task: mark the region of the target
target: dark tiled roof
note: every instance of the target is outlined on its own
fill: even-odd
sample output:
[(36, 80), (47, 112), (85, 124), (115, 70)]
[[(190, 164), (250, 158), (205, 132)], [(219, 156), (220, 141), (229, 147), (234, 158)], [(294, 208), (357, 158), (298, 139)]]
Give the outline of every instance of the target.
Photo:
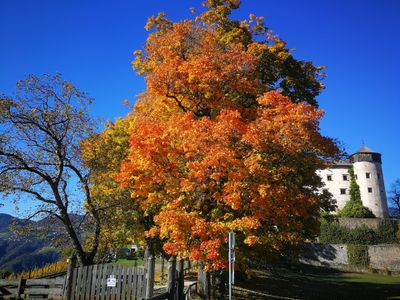
[(376, 152), (369, 148), (365, 146), (363, 146), (355, 153), (376, 153)]
[(341, 160), (334, 162), (335, 163), (331, 166), (334, 167), (348, 167), (352, 166), (351, 162), (348, 160)]

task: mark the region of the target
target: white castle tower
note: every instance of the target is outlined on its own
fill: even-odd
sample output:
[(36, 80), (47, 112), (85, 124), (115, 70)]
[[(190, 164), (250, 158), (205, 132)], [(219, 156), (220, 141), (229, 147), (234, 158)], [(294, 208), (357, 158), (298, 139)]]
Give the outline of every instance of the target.
[(355, 153), (351, 155), (349, 160), (338, 162), (328, 169), (316, 171), (325, 184), (324, 190), (329, 191), (337, 202), (338, 209), (342, 209), (346, 203), (350, 199), (349, 190), (350, 176), (348, 173), (349, 166), (353, 166), (357, 182), (360, 188), (361, 198), (364, 206), (369, 208), (377, 218), (385, 218), (389, 217), (382, 168), (381, 154), (373, 151), (367, 147), (363, 146)]
[(357, 176), (357, 182), (360, 187), (361, 197), (363, 205), (371, 209), (375, 216), (382, 218), (385, 218), (389, 216), (388, 212), (387, 201), (384, 183), (384, 179), (382, 169), (382, 165), (381, 154), (373, 151), (363, 145), (357, 152), (350, 156), (350, 160), (352, 163), (354, 168), (354, 172)]

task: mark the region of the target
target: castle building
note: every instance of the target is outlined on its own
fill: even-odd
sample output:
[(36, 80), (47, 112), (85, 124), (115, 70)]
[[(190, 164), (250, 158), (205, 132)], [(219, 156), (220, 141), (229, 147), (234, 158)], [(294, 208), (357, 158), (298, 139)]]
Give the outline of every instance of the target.
[(327, 169), (317, 171), (325, 185), (323, 189), (329, 191), (337, 202), (338, 210), (342, 209), (346, 203), (350, 198), (349, 192), (350, 180), (350, 176), (348, 172), (349, 167), (353, 165), (356, 180), (360, 188), (361, 198), (363, 205), (368, 208), (379, 218), (388, 218), (389, 216), (383, 175), (382, 170), (382, 165), (381, 154), (373, 151), (367, 147), (363, 146), (355, 153), (350, 156), (348, 161), (339, 161)]

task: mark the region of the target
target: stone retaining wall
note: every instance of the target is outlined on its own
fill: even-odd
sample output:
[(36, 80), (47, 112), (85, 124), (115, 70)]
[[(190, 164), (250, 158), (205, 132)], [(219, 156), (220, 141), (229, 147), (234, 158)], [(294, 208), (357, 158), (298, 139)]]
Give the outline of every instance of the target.
[[(338, 218), (338, 224), (349, 229), (353, 229), (364, 225), (370, 228), (375, 230), (379, 227), (378, 226), (382, 219), (378, 218)], [(400, 225), (400, 220), (396, 219), (392, 219), (399, 223)]]
[(368, 246), (368, 252), (370, 259), (370, 265), (368, 269), (360, 269), (349, 266), (347, 256), (347, 245), (330, 245), (310, 243), (308, 245), (309, 251), (306, 252), (301, 259), (301, 262), (318, 266), (326, 266), (334, 268), (356, 271), (370, 272), (375, 271), (385, 273), (400, 274), (400, 245), (372, 245)]

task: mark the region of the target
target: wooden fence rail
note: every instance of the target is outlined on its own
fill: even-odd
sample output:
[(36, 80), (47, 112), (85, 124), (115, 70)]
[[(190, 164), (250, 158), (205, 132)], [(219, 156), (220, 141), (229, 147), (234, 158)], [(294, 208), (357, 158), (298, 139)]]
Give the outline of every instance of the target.
[(74, 300), (97, 299), (111, 299), (115, 300), (130, 299), (140, 299), (145, 296), (146, 271), (144, 268), (136, 267), (129, 267), (112, 264), (106, 264), (102, 265), (93, 265), (73, 269), (72, 283), (70, 287), (65, 287), (71, 289), (67, 298)]
[[(123, 300), (146, 299), (147, 275), (146, 269), (139, 267), (130, 267), (113, 264), (94, 265), (75, 268), (73, 259), (65, 276), (56, 278), (29, 279), (11, 280), (0, 280), (0, 299), (25, 299), (38, 298), (76, 300)], [(179, 299), (188, 299), (195, 285), (190, 286), (184, 290), (184, 270), (183, 261), (179, 262), (177, 271), (176, 261), (175, 257), (170, 257), (168, 264), (168, 277), (166, 291), (157, 295), (147, 295), (147, 299), (157, 300), (164, 299), (172, 300)]]
[(64, 284), (65, 280), (62, 276), (61, 278), (44, 279), (31, 279), (9, 280), (0, 280), (0, 298), (8, 299), (21, 299), (19, 298), (27, 299), (40, 296), (45, 297), (51, 299), (61, 299), (63, 295)]

